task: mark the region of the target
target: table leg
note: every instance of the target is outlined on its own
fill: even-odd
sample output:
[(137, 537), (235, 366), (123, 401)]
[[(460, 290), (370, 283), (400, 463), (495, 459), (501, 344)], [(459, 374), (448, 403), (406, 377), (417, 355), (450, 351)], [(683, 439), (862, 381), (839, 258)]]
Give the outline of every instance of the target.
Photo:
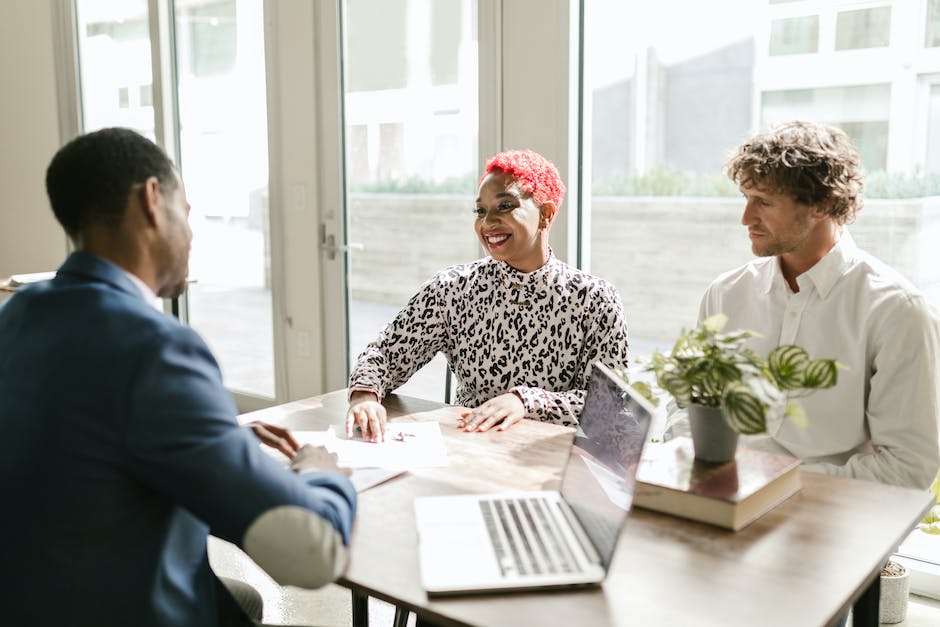
[(395, 611), (393, 622), (393, 627), (406, 627), (407, 625), (410, 614), (410, 611), (403, 608), (399, 606), (396, 606)]
[(355, 591), (351, 591), (352, 603), (352, 623), (353, 627), (368, 627), (369, 623), (368, 610), (368, 604), (369, 596)]
[(879, 572), (860, 597), (853, 606), (853, 627), (878, 627), (879, 623), (880, 599), (880, 572)]

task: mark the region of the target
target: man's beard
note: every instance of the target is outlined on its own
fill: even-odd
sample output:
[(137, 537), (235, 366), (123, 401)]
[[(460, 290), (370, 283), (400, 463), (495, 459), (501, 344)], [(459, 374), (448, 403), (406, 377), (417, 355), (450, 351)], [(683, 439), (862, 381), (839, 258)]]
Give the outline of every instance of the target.
[(783, 236), (783, 238), (776, 238), (772, 241), (761, 244), (757, 242), (752, 243), (752, 251), (756, 256), (764, 257), (777, 256), (795, 251), (803, 245), (809, 238), (813, 225), (807, 214), (799, 219)]
[(181, 264), (174, 273), (174, 276), (179, 277), (177, 280), (170, 282), (161, 287), (157, 294), (160, 298), (171, 299), (176, 298), (180, 296), (185, 292), (188, 285), (188, 257)]

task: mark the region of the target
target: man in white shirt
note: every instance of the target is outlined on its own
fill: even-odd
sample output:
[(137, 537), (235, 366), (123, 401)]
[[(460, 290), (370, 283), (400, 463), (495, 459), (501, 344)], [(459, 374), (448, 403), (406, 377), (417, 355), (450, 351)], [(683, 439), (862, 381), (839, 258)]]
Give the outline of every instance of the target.
[(700, 320), (721, 311), (730, 317), (726, 329), (748, 328), (763, 334), (748, 345), (765, 356), (777, 344), (798, 344), (816, 358), (836, 358), (843, 366), (836, 387), (817, 391), (800, 400), (810, 421), (805, 429), (785, 420), (769, 421), (767, 434), (748, 438), (746, 445), (789, 453), (803, 460), (807, 470), (917, 488), (928, 488), (940, 468), (937, 419), (940, 414), (940, 344), (937, 312), (911, 283), (887, 265), (857, 247), (845, 227), (862, 207), (862, 168), (857, 150), (844, 132), (832, 127), (806, 122), (791, 122), (763, 130), (739, 147), (726, 164), (727, 175), (738, 184), (746, 202), (741, 222), (746, 226), (756, 260), (718, 277), (705, 292), (700, 309)]

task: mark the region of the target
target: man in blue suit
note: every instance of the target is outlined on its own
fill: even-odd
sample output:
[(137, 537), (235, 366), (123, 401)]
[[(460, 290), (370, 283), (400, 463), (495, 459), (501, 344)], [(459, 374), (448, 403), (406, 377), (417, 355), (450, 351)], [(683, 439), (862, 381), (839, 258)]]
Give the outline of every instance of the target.
[(52, 280), (21, 289), (0, 308), (0, 535), (4, 543), (0, 572), (0, 623), (15, 625), (234, 625), (252, 624), (210, 569), (206, 545), (209, 532), (240, 546), (279, 583), (313, 588), (334, 580), (344, 570), (356, 494), (345, 475), (318, 470), (332, 462), (321, 450), (303, 448), (289, 471), (263, 453), (253, 432), (236, 424), (236, 409), (208, 347), (196, 333), (151, 306), (155, 297), (174, 298), (185, 288), (191, 237), (185, 192), (176, 169), (159, 146), (127, 129), (107, 129), (76, 138), (58, 151), (47, 170), (46, 184), (53, 211), (76, 247)]

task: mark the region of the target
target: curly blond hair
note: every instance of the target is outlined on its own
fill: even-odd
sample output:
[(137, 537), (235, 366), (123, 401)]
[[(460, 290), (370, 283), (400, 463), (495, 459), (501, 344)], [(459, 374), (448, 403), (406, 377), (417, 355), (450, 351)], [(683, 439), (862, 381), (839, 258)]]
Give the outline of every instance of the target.
[(791, 195), (800, 203), (817, 207), (830, 215), (839, 225), (851, 222), (862, 207), (863, 169), (858, 151), (846, 133), (835, 127), (811, 122), (794, 121), (769, 127), (757, 133), (731, 154), (725, 164), (725, 172), (735, 184), (766, 187), (775, 192)]

